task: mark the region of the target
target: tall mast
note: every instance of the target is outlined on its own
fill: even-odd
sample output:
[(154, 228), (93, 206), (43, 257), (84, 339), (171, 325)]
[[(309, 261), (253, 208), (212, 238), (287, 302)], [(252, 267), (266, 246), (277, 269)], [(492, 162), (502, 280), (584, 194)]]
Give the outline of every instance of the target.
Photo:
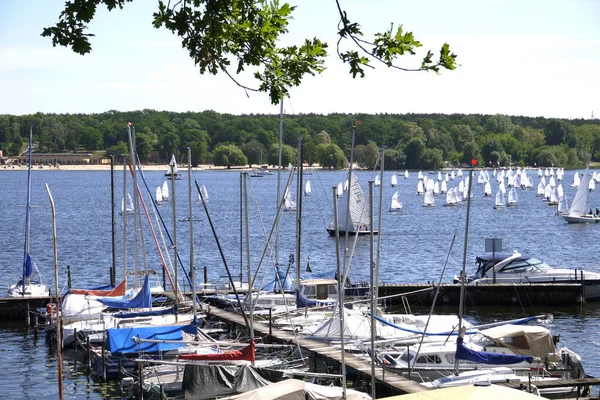
[[(248, 300), (247, 304), (249, 305), (249, 324), (250, 338), (254, 340), (253, 320), (253, 316), (254, 306), (252, 296), (252, 289), (253, 291), (252, 277), (250, 251), (249, 221), (248, 196), (248, 176), (247, 172), (244, 172), (244, 198), (245, 220), (246, 249), (247, 265), (248, 287)], [(240, 284), (241, 287), (241, 281)]]
[(176, 206), (175, 173), (175, 159), (173, 154), (173, 164), (170, 169), (171, 175), (172, 214), (173, 220), (173, 239), (174, 261), (174, 275), (175, 279), (174, 284), (173, 291), (175, 298), (176, 304), (177, 306), (179, 302), (178, 279), (178, 249), (177, 245), (176, 212)]
[(300, 282), (301, 245), (302, 225), (302, 199), (303, 171), (303, 154), (302, 150), (303, 144), (302, 145), (303, 140), (301, 136), (298, 139), (298, 152), (297, 183), (297, 196), (296, 219), (296, 288), (299, 288)]
[(110, 155), (111, 165), (111, 229), (112, 251), (112, 264), (110, 272), (110, 281), (112, 286), (114, 286), (116, 282), (116, 232), (115, 209), (115, 198), (114, 175), (114, 155)]
[(30, 247), (30, 224), (31, 202), (31, 177), (32, 155), (32, 127), (30, 127), (28, 156), (28, 166), (27, 189), (26, 214), (25, 229), (24, 259), (23, 264), (23, 279), (22, 294), (25, 295), (25, 288), (30, 282), (31, 270), (30, 272), (31, 261), (28, 262)]
[[(276, 203), (278, 209), (281, 197), (281, 188), (280, 180), (281, 176), (282, 154), (283, 132), (283, 97), (280, 102), (280, 114), (279, 137), (278, 167), (277, 184), (277, 201)], [(275, 242), (275, 265), (278, 266), (279, 264), (279, 221), (277, 224)]]
[(338, 219), (337, 196), (337, 187), (333, 186), (334, 217), (336, 252), (336, 271), (338, 278), (338, 305), (337, 309), (339, 313), (340, 331), (341, 361), (341, 368), (343, 399), (346, 399), (346, 376), (345, 353), (344, 328), (343, 296), (342, 275), (340, 261), (340, 244)]
[(123, 271), (124, 275), (123, 280), (126, 281), (127, 279), (127, 243), (128, 245), (127, 236), (127, 224), (128, 222), (126, 205), (127, 187), (127, 155), (124, 155), (123, 160), (123, 197), (122, 204), (123, 226)]
[[(133, 172), (132, 176), (133, 180), (133, 189), (134, 197), (133, 195), (134, 209), (134, 273), (138, 273), (138, 219), (136, 216), (139, 210), (139, 199), (137, 191), (137, 180), (134, 166), (136, 158), (135, 157), (135, 129), (130, 122), (128, 125), (128, 137), (130, 149), (130, 160)], [(136, 278), (136, 288), (138, 283)]]
[(195, 274), (194, 253), (194, 249), (193, 212), (192, 189), (192, 166), (191, 151), (190, 147), (187, 148), (188, 162), (188, 195), (189, 217), (189, 224), (190, 246), (190, 269), (191, 279), (192, 293), (193, 315), (194, 323), (197, 319), (196, 300), (196, 285)]

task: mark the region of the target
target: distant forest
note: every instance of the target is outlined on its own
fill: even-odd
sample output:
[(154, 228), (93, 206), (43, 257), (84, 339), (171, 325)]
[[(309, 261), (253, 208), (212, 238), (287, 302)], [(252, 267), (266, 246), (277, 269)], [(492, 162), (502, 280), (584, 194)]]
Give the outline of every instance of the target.
[[(381, 147), (385, 148), (385, 169), (435, 169), (450, 165), (468, 164), (475, 158), (480, 166), (564, 166), (579, 167), (589, 161), (600, 161), (600, 120), (569, 120), (500, 115), (388, 114), (367, 115), (331, 114), (284, 115), (283, 122), (283, 165), (296, 164), (298, 137), (304, 138), (303, 157), (306, 162), (332, 168), (343, 168), (350, 156), (352, 124), (358, 121), (356, 132), (355, 161), (364, 168), (374, 168), (378, 162)], [(266, 164), (277, 165), (278, 159), (279, 115), (241, 115), (221, 114), (213, 111), (177, 113), (165, 111), (142, 110), (129, 112), (110, 111), (98, 114), (37, 114), (20, 116), (0, 115), (0, 147), (6, 155), (16, 155), (25, 150), (30, 127), (37, 147), (35, 151), (50, 153), (85, 151), (100, 151), (119, 157), (127, 152), (126, 126), (129, 121), (136, 127), (136, 150), (142, 162), (167, 162), (173, 153), (181, 162), (190, 146), (194, 165), (209, 163), (220, 166), (230, 166)]]

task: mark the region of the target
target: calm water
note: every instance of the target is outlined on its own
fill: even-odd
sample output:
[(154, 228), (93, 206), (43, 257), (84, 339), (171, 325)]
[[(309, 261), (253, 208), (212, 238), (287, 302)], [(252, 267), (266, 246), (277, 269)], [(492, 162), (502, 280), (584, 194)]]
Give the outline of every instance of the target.
[[(110, 175), (106, 172), (53, 171), (35, 169), (33, 177), (31, 236), (31, 253), (43, 276), (54, 286), (52, 235), (50, 205), (44, 184), (48, 184), (56, 204), (60, 288), (66, 285), (66, 266), (71, 265), (74, 286), (87, 286), (108, 283), (111, 260)], [(413, 172), (407, 181), (399, 176), (397, 189), (390, 188), (391, 171), (382, 179), (383, 201), (381, 248), (381, 282), (423, 282), (439, 280), (446, 256), (451, 255), (443, 282), (450, 282), (462, 265), (466, 207), (442, 208), (445, 196), (438, 196), (434, 208), (422, 208), (422, 197), (416, 196), (417, 176)], [(484, 238), (503, 238), (505, 251), (516, 249), (539, 257), (551, 265), (600, 271), (595, 248), (600, 242), (600, 225), (567, 225), (563, 219), (555, 216), (556, 208), (547, 206), (535, 194), (536, 190), (519, 191), (519, 207), (498, 211), (492, 209), (493, 199), (483, 197), (483, 186), (474, 184), (467, 256), (468, 269), (472, 272), (474, 256), (484, 250)], [(2, 325), (0, 329), (0, 359), (3, 393), (26, 398), (56, 398), (56, 354), (44, 344), (43, 334), (37, 339), (22, 327)], [(469, 310), (470, 315), (482, 321), (553, 311), (555, 318), (549, 329), (560, 335), (562, 344), (584, 356), (583, 364), (589, 374), (600, 377), (600, 340), (597, 334), (600, 327), (600, 304), (589, 304), (582, 308), (577, 306), (564, 309), (522, 308), (513, 306)], [(302, 269), (310, 256), (313, 272), (335, 269), (335, 241), (324, 231), (333, 217), (332, 187), (347, 179), (344, 171), (316, 172), (304, 178), (311, 181), (314, 195), (303, 198)], [(199, 171), (193, 175), (200, 185), (205, 185), (209, 194), (208, 208), (229, 267), (236, 276), (240, 274), (239, 213), (240, 196), (238, 172)], [(0, 243), (4, 251), (0, 267), (5, 278), (1, 290), (18, 279), (22, 265), (27, 171), (0, 170)], [(276, 175), (249, 179), (249, 192), (251, 261), (254, 270), (262, 254), (275, 216), (277, 180)], [(194, 255), (198, 268), (208, 267), (210, 281), (224, 280), (225, 270), (205, 214), (195, 193), (193, 214), (201, 219), (194, 223)], [(65, 391), (70, 398), (107, 398), (115, 390), (95, 383), (70, 364), (65, 367)], [(355, 281), (368, 281), (369, 238), (358, 238), (349, 275)], [(286, 264), (289, 255), (295, 252), (295, 213), (283, 213), (279, 257), (281, 264)], [(183, 264), (188, 265), (190, 248), (188, 222), (177, 222), (178, 247)], [(188, 216), (187, 177), (176, 183), (177, 220)], [(148, 267), (159, 271), (160, 261), (148, 224), (143, 225)], [(117, 274), (119, 280), (123, 273), (122, 251), (123, 221), (117, 218)], [(401, 215), (387, 214), (392, 193), (398, 189), (405, 209)], [(147, 172), (145, 176), (152, 193), (164, 181), (163, 172)], [(133, 269), (133, 222), (128, 227), (128, 269)], [(159, 208), (170, 231), (174, 223), (170, 203)], [(371, 172), (361, 171), (357, 175), (367, 197), (369, 180), (375, 178)], [(570, 187), (574, 171), (567, 171), (563, 183), (565, 191), (572, 200), (576, 190)], [(115, 175), (116, 197), (120, 205), (123, 189), (122, 171)], [(589, 207), (600, 207), (600, 194), (591, 193)], [(535, 170), (528, 173), (538, 183)], [(376, 187), (375, 204), (377, 209), (379, 192)], [(450, 248), (453, 235), (457, 235), (454, 247)], [(282, 187), (289, 173), (283, 172)], [(198, 282), (202, 281), (202, 272), (198, 270)], [(144, 262), (140, 256), (138, 263), (142, 269)], [(439, 311), (451, 313), (456, 310), (445, 309)], [(449, 187), (459, 184), (457, 178)], [(412, 311), (420, 311), (416, 304)], [(271, 261), (267, 267), (271, 273)]]

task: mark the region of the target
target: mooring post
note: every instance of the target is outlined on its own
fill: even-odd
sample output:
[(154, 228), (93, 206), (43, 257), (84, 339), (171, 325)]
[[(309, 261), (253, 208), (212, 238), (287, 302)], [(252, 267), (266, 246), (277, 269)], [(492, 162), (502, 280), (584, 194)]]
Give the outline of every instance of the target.
[(204, 289), (206, 290), (208, 283), (208, 271), (207, 266), (204, 266)]
[(138, 373), (139, 393), (139, 399), (143, 400), (144, 399), (143, 382), (143, 364), (144, 363), (140, 362), (138, 364)]
[[(102, 368), (103, 372), (102, 377), (104, 382), (106, 382), (107, 378), (106, 365), (105, 343), (105, 340), (103, 340), (102, 343), (101, 352), (102, 350)], [(120, 375), (120, 370), (119, 373)]]
[(87, 361), (87, 365), (88, 373), (91, 369), (91, 351), (90, 340), (89, 335), (86, 339), (86, 347)]
[(583, 270), (580, 271), (581, 277), (581, 281), (580, 279), (581, 284), (581, 288), (582, 304), (585, 304), (586, 302), (585, 287), (584, 274)]
[(272, 335), (272, 310), (273, 309), (269, 308), (269, 336), (271, 339)]
[(67, 265), (67, 284), (69, 289), (71, 289), (72, 288), (71, 283), (71, 272), (70, 265)]
[(30, 306), (29, 301), (27, 301), (26, 318), (26, 326), (29, 327), (30, 325)]

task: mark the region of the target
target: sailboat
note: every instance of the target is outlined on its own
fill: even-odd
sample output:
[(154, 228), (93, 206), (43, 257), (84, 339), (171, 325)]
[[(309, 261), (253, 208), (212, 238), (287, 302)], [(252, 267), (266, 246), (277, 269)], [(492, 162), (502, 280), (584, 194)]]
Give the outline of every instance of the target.
[[(374, 234), (378, 234), (378, 230), (371, 228), (369, 221), (370, 210), (363, 193), (357, 178), (353, 172), (350, 172), (350, 177), (351, 182), (349, 190), (344, 191), (343, 196), (339, 203), (338, 210), (338, 228), (340, 236), (349, 235), (366, 235), (370, 234), (372, 230)], [(336, 232), (336, 228), (332, 222), (327, 230), (330, 236), (335, 236)], [(350, 219), (346, 219), (349, 215)]]
[(488, 180), (485, 184), (484, 189), (484, 196), (487, 197), (491, 197), (492, 193), (492, 190), (491, 185), (489, 181)]
[(380, 186), (380, 179), (379, 175), (376, 175), (374, 181), (374, 186)]
[(391, 187), (393, 188), (397, 186), (397, 184), (398, 184), (396, 175), (392, 175), (391, 178)]
[(502, 209), (504, 208), (506, 204), (505, 200), (505, 196), (503, 192), (499, 190), (496, 194), (494, 206), (494, 209)]
[(307, 180), (306, 185), (305, 183), (305, 188), (304, 192), (305, 196), (311, 196), (312, 194), (312, 190), (310, 180)]
[(518, 196), (515, 187), (513, 187), (509, 190), (508, 195), (507, 207), (508, 206), (516, 206), (518, 201)]
[(183, 175), (179, 172), (176, 161), (175, 157), (172, 153), (172, 157), (169, 163), (169, 165), (167, 171), (164, 175), (167, 179), (171, 179), (173, 178), (176, 180), (181, 180)]
[(422, 180), (419, 180), (418, 183), (417, 191), (417, 195), (423, 195), (424, 193), (424, 185)]
[(460, 205), (460, 198), (459, 200), (458, 195), (457, 189), (456, 187), (449, 189), (446, 195), (446, 201), (444, 205), (445, 206), (447, 207)]
[(569, 223), (581, 223), (600, 222), (600, 217), (595, 217), (587, 211), (587, 206), (589, 191), (588, 189), (589, 185), (590, 176), (588, 172), (589, 168), (589, 163), (579, 184), (579, 186), (572, 203), (567, 214), (563, 215), (563, 218)]
[(344, 190), (341, 182), (340, 182), (337, 187), (337, 189), (336, 194), (338, 198), (341, 198), (343, 196)]
[(408, 170), (405, 170), (404, 174), (404, 178), (407, 179), (408, 179), (409, 175)]
[(429, 189), (425, 192), (423, 206), (426, 207), (431, 207), (435, 206), (435, 201), (434, 194), (432, 189)]
[(571, 186), (575, 188), (578, 188), (580, 184), (580, 179), (578, 171), (576, 171), (573, 178), (573, 182)]
[(284, 203), (284, 207), (283, 211), (287, 212), (296, 211), (296, 203), (295, 199), (293, 195), (290, 191), (286, 190), (285, 195)]
[(163, 201), (163, 198), (161, 186), (159, 186), (156, 188), (155, 195), (156, 204), (161, 205)]
[(390, 211), (392, 213), (400, 212), (402, 210), (403, 206), (400, 200), (399, 193), (397, 190), (393, 195), (391, 200)]
[(199, 199), (201, 202), (203, 197), (204, 199), (204, 200), (207, 204), (209, 200), (209, 195), (207, 190), (205, 186), (203, 184), (200, 189), (200, 190), (202, 194), (202, 199), (199, 194)]
[(168, 185), (166, 181), (164, 181), (162, 185), (161, 192), (162, 190), (162, 197), (163, 201), (168, 201), (169, 197), (169, 190)]
[(30, 129), (29, 142), (28, 161), (27, 194), (25, 228), (25, 233), (24, 254), (22, 279), (17, 283), (8, 287), (8, 297), (30, 297), (49, 296), (49, 289), (47, 285), (42, 283), (40, 275), (40, 282), (36, 282), (31, 279), (34, 267), (37, 272), (37, 267), (31, 258), (30, 253), (30, 224), (31, 202), (31, 177), (32, 155), (32, 133)]
[(127, 192), (126, 199), (122, 199), (120, 215), (129, 215), (134, 213), (134, 206), (133, 201), (131, 195)]

